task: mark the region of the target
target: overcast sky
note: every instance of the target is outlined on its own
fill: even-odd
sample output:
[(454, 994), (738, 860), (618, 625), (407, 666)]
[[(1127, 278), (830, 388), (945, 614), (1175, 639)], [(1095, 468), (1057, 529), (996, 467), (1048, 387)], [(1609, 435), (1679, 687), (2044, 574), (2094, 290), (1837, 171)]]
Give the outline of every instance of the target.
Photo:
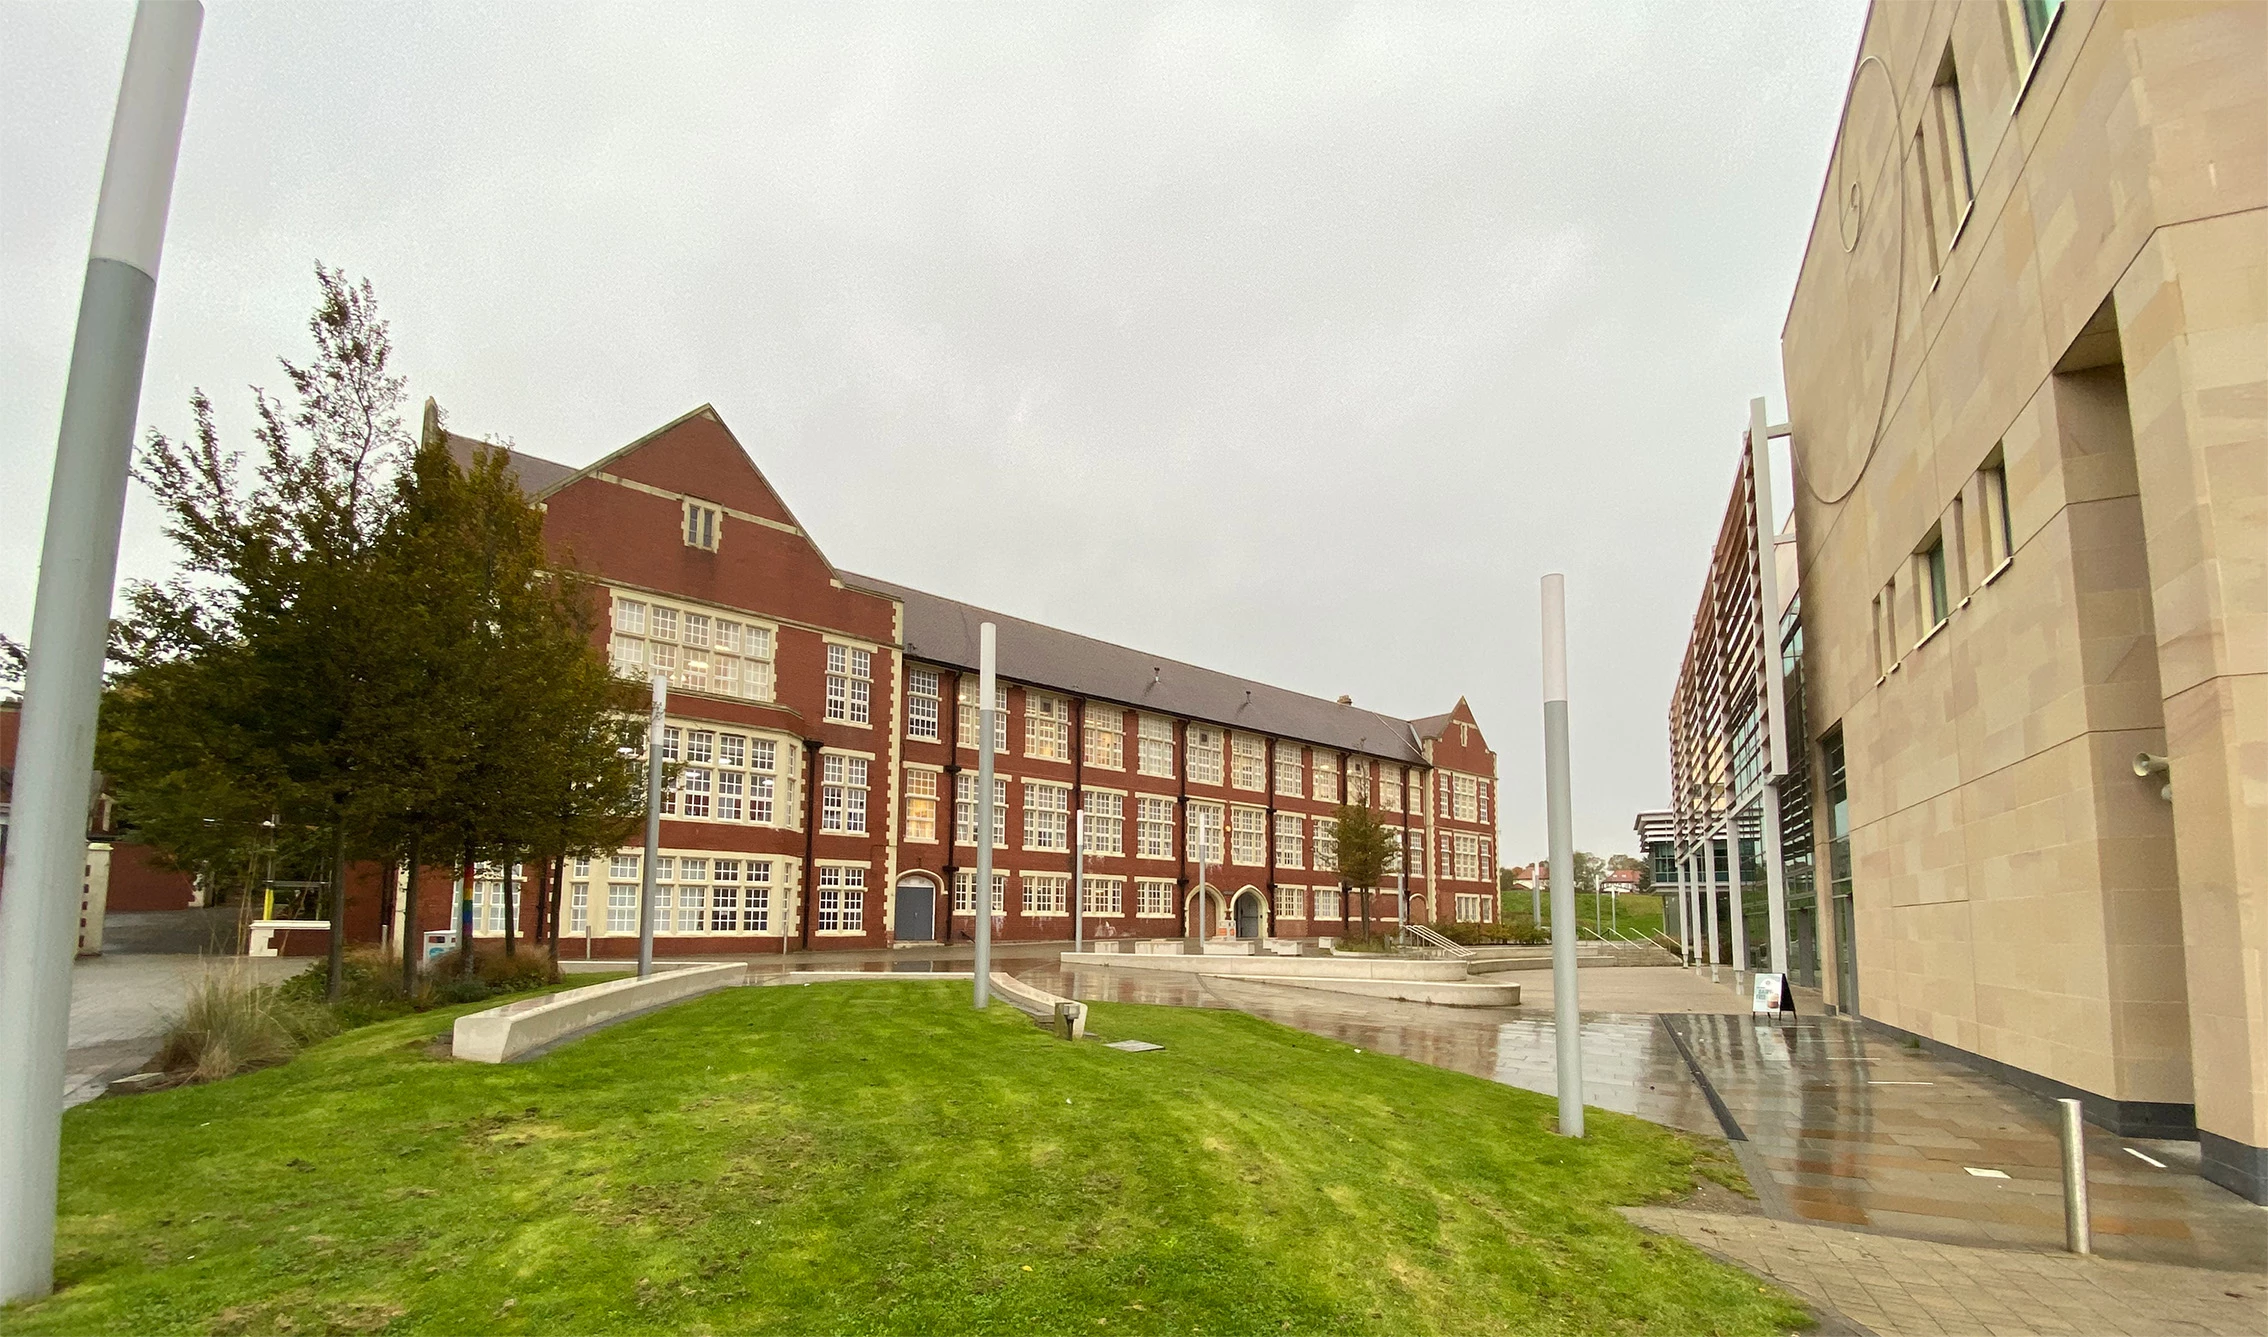
[[(192, 386), (208, 388), (241, 438), (251, 385), (281, 388), (276, 355), (305, 356), (316, 259), (374, 281), (414, 397), (436, 396), (459, 430), (581, 465), (703, 402), (714, 404), (835, 564), (1219, 669), (1414, 717), (1469, 699), (1499, 757), (1506, 862), (1543, 852), (1537, 581), (1552, 569), (1569, 578), (1576, 835), (1586, 849), (1631, 850), (1633, 813), (1666, 800), (1665, 709), (1755, 393), (1783, 418), (1777, 343), (1864, 16), (1860, 0), (1759, 5), (1191, 6), (216, 4), (206, 18), (158, 297), (141, 421), (180, 432)], [(0, 475), (0, 630), (25, 638), (69, 345), (131, 6), (5, 3), (0, 19)], [(170, 561), (146, 497), (129, 501), (121, 576), (160, 576)]]

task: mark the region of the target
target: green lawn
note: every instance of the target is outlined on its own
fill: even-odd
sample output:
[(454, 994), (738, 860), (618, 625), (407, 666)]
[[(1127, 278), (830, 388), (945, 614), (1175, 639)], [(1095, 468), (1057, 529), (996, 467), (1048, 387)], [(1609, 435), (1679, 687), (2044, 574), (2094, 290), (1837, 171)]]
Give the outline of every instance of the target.
[(1094, 1031), (1167, 1045), (1146, 1055), (1057, 1042), (1005, 1005), (973, 1013), (965, 984), (891, 982), (729, 990), (615, 1027), (525, 1064), (491, 1067), (433, 1058), (429, 1044), (462, 1008), (374, 1025), (316, 1046), (288, 1065), (213, 1085), (91, 1103), (66, 1116), (58, 1294), (0, 1315), (9, 1332), (1205, 1332), (1769, 1332), (1806, 1322), (1796, 1304), (1677, 1242), (1641, 1235), (1610, 1208), (1683, 1194), (1699, 1173), (1728, 1174), (1705, 1146), (1636, 1120), (1593, 1111), (1586, 1141), (1557, 1138), (1549, 1099), (1219, 1011), (1096, 1004)]

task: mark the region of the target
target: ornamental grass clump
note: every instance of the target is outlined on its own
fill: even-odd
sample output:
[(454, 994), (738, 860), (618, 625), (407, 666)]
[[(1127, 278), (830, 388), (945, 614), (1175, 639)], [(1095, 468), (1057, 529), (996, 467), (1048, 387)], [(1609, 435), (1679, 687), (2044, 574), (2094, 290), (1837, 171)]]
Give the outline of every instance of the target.
[(328, 1012), (279, 995), (277, 991), (257, 984), (243, 963), (210, 965), (191, 985), (180, 1015), (171, 1023), (156, 1060), (159, 1068), (186, 1083), (212, 1082), (247, 1071), (284, 1062), (305, 1045), (334, 1032), (336, 1027)]

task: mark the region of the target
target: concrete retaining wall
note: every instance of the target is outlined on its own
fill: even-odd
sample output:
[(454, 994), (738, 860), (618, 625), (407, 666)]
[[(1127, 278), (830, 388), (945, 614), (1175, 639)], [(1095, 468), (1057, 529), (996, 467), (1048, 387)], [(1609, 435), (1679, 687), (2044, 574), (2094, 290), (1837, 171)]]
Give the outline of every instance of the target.
[(1072, 1040), (1083, 1039), (1087, 1015), (1087, 1004), (1062, 998), (1000, 972), (994, 972), (990, 975), (992, 991), (1003, 1000), (1050, 1026), (1054, 1024), (1056, 1004), (1068, 1001), (1072, 1008)]
[(521, 1000), (459, 1018), (453, 1030), (452, 1053), (455, 1058), (488, 1063), (503, 1063), (540, 1047), (566, 1039), (631, 1014), (743, 983), (748, 969), (744, 962), (663, 969), (644, 979), (622, 979)]
[(1492, 982), (1455, 982), (1396, 980), (1326, 979), (1274, 976), (1222, 976), (1224, 982), (1242, 982), (1300, 988), (1444, 1006), (1471, 1007), (1514, 1007), (1520, 1004), (1521, 985)]
[(1059, 957), (1063, 965), (1146, 970), (1188, 974), (1262, 977), (1295, 976), (1318, 978), (1455, 982), (1466, 979), (1467, 965), (1462, 960), (1355, 956), (1310, 957), (1120, 954), (1065, 952)]

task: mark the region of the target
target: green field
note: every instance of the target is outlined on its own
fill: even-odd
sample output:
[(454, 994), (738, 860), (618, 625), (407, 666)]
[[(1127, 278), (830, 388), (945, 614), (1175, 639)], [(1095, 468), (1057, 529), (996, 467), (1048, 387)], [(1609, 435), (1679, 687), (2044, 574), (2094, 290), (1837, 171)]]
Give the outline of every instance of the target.
[(1787, 1297), (1674, 1241), (1641, 1235), (1610, 1208), (1684, 1195), (1700, 1175), (1738, 1182), (1723, 1152), (1647, 1123), (1594, 1111), (1582, 1142), (1554, 1136), (1551, 1100), (1225, 1012), (1095, 1004), (1093, 1030), (1166, 1045), (1143, 1055), (1056, 1041), (1005, 1006), (972, 1012), (964, 983), (878, 983), (728, 990), (599, 1032), (533, 1062), (498, 1067), (458, 1063), (433, 1053), (454, 1011), (370, 1025), (315, 1047), (287, 1065), (212, 1085), (95, 1102), (66, 1116), (58, 1294), (0, 1315), (7, 1332), (1337, 1332), (1773, 1332), (1807, 1321)]
[[(1621, 933), (1633, 936), (1661, 933), (1665, 921), (1662, 900), (1654, 894), (1594, 895), (1576, 893), (1576, 919), (1587, 936), (1596, 927), (1602, 936), (1613, 937), (1618, 925)], [(1502, 895), (1502, 913), (1505, 923), (1530, 924), (1531, 897), (1525, 890)], [(1549, 891), (1543, 897), (1546, 912), (1544, 922), (1549, 923)]]

